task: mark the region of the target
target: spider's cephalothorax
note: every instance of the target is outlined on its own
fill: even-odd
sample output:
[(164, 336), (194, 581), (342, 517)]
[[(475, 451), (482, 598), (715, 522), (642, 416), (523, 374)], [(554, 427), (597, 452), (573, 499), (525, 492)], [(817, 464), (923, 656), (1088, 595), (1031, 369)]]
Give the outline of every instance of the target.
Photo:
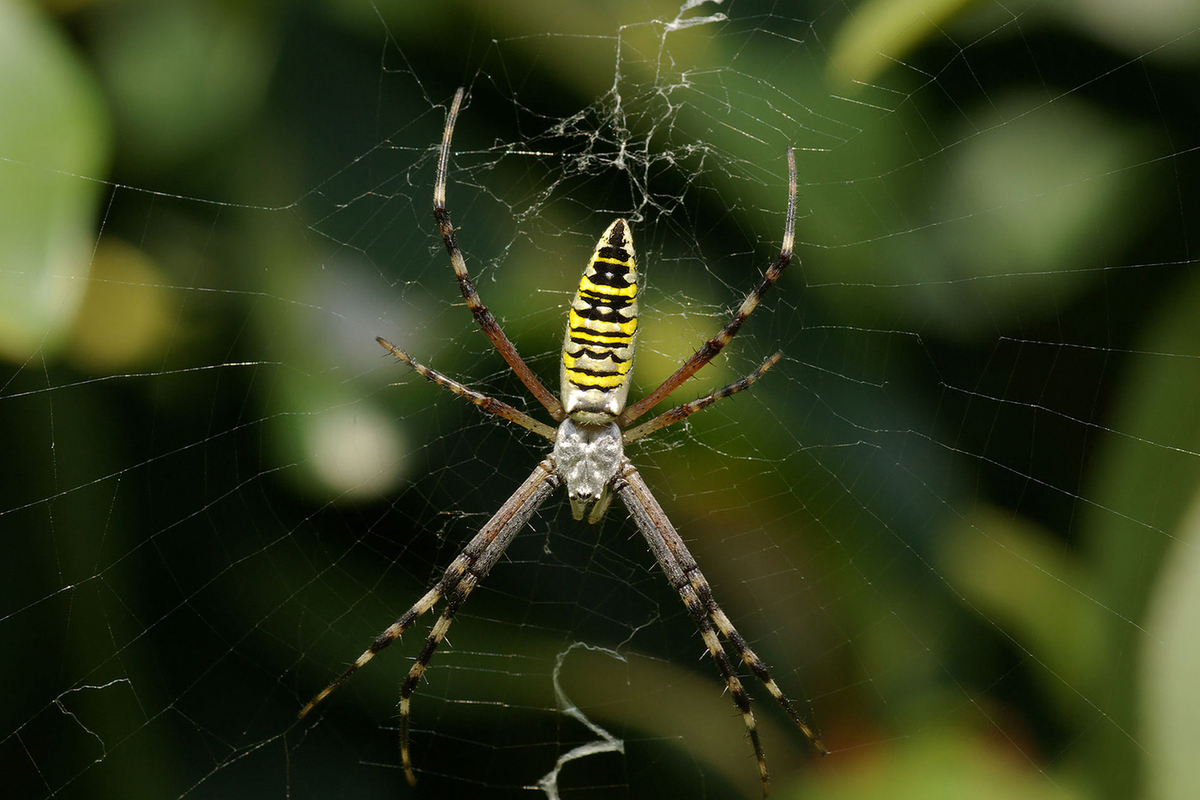
[(460, 88), (446, 117), (434, 194), (434, 215), (463, 296), (479, 327), (521, 381), (559, 425), (557, 429), (508, 404), (474, 391), (418, 362), (381, 337), (378, 342), (426, 378), (482, 408), (554, 442), (553, 449), (449, 565), (437, 583), (381, 634), (352, 664), (301, 709), (301, 718), (443, 599), (446, 603), (400, 689), (399, 717), (401, 759), (409, 783), (416, 783), (409, 750), (410, 697), (468, 594), (497, 562), (515, 536), (559, 486), (566, 485), (574, 517), (596, 523), (614, 495), (621, 499), (673, 589), (678, 593), (741, 714), (757, 760), (764, 797), (769, 787), (766, 763), (749, 698), (723, 645), (722, 638), (820, 752), (826, 750), (771, 677), (767, 666), (739, 633), (713, 597), (711, 588), (676, 530), (623, 450), (623, 446), (749, 387), (781, 358), (777, 352), (749, 375), (707, 395), (671, 409), (633, 428), (628, 427), (713, 359), (734, 336), (791, 260), (794, 231), (796, 183), (794, 155), (788, 147), (789, 193), (784, 237), (780, 252), (728, 322), (650, 394), (626, 408), (638, 318), (638, 282), (631, 235), (626, 220), (615, 220), (601, 238), (571, 304), (562, 353), (561, 400), (553, 396), (527, 366), (481, 299), (469, 277), (444, 200), (452, 131), (464, 96)]

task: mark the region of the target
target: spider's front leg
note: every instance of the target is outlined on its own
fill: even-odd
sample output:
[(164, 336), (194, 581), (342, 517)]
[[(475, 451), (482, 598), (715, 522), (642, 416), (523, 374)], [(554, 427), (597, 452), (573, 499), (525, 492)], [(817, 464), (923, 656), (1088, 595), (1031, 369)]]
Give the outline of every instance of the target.
[(827, 754), (825, 747), (794, 710), (790, 702), (778, 687), (765, 664), (750, 648), (712, 597), (711, 589), (683, 541), (637, 471), (627, 459), (623, 459), (612, 488), (625, 504), (671, 585), (679, 594), (728, 688), (735, 704), (741, 713), (758, 762), (764, 797), (769, 793), (769, 776), (749, 696), (733, 669), (716, 633), (720, 632), (820, 753)]
[(456, 613), (470, 592), (491, 569), (517, 534), (563, 481), (552, 457), (539, 462), (532, 473), (467, 545), (432, 588), (394, 623), (377, 636), (371, 645), (355, 662), (303, 707), (297, 718), (304, 717), (378, 653), (398, 638), (420, 616), (432, 608), (443, 597), (447, 606), (433, 627), (402, 688), (400, 707), (400, 744), (402, 761), (409, 783), (415, 783), (409, 751), (408, 733), (411, 695), (451, 624)]

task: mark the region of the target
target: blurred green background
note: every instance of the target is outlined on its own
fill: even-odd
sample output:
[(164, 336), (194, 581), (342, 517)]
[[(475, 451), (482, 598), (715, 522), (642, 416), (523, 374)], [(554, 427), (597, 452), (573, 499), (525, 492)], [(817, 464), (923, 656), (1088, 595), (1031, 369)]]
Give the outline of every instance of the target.
[(383, 334), (431, 366), (536, 413), (463, 309), (430, 214), (437, 142), (454, 88), (468, 87), (450, 162), (449, 205), (479, 289), (534, 369), (554, 388), (564, 307), (597, 236), (616, 214), (630, 218), (646, 281), (634, 398), (655, 385), (723, 322), (780, 246), (786, 200), (786, 146), (796, 146), (800, 188), (796, 262), (732, 346), (680, 394), (688, 400), (746, 373), (777, 348), (785, 357), (753, 390), (630, 449), (630, 453), (713, 583), (717, 597), (833, 752), (819, 759), (750, 676), (777, 798), (1184, 798), (1200, 797), (1200, 505), (1200, 282), (1195, 268), (1200, 172), (1200, 5), (1174, 2), (893, 0), (679, 4), (660, 2), (287, 2), (0, 0), (0, 543), (0, 773), (11, 797), (531, 796), (558, 760), (599, 737), (579, 715), (620, 740), (622, 748), (565, 761), (557, 778), (561, 797), (753, 797), (761, 793), (749, 744), (691, 622), (620, 508), (589, 529), (552, 499), (466, 606), (414, 700), (416, 789), (404, 783), (392, 724), (399, 684), (426, 628), (407, 635), (302, 723), (295, 712), (422, 592), (543, 455), (544, 444), (415, 379), (372, 341)]

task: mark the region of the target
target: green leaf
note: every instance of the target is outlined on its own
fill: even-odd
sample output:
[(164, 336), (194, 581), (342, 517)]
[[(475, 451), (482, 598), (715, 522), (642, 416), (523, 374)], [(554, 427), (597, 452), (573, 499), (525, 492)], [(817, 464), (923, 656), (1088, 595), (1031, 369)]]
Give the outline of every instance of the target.
[(83, 294), (96, 235), (94, 226), (108, 160), (111, 135), (107, 115), (91, 76), (58, 31), (31, 5), (0, 0), (0, 141), (0, 263), (0, 356), (21, 363), (37, 352), (61, 348)]

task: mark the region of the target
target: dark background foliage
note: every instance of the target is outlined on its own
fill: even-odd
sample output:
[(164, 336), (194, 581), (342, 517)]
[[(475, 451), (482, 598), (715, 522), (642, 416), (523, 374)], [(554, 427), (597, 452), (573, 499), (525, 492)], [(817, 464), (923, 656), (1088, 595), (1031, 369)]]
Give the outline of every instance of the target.
[(433, 366), (526, 409), (529, 402), (463, 310), (429, 212), (436, 145), (454, 88), (469, 88), (451, 161), (450, 206), (480, 290), (532, 366), (553, 387), (564, 305), (596, 238), (615, 214), (630, 217), (647, 281), (635, 396), (652, 387), (722, 322), (779, 247), (786, 194), (784, 148), (796, 146), (801, 191), (796, 263), (733, 346), (683, 393), (688, 400), (746, 373), (777, 348), (785, 357), (756, 388), (631, 450), (717, 590), (717, 596), (834, 752), (819, 760), (750, 676), (778, 797), (1188, 798), (1197, 792), (1197, 511), (1199, 284), (1195, 276), (1199, 15), (1180, 4), (903, 2), (711, 3), (688, 9), (648, 2), (45, 2), (0, 1), (0, 538), (6, 551), (0, 581), (0, 772), (19, 797), (529, 796), (557, 761), (607, 732), (624, 748), (566, 761), (558, 785), (570, 797), (755, 796), (759, 791), (749, 745), (690, 621), (620, 510), (590, 529), (552, 500), (468, 604), (414, 702), (416, 790), (405, 785), (391, 728), (398, 686), (423, 633), (410, 634), (302, 723), (296, 710), (422, 591), (539, 459), (545, 445), (416, 380), (374, 345), (383, 334)]

